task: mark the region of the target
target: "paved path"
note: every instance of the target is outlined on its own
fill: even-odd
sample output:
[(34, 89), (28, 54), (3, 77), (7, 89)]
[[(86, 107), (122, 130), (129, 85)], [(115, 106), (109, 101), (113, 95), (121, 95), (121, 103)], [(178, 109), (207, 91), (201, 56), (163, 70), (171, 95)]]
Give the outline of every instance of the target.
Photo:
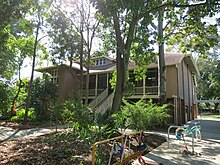
[[(167, 142), (160, 146), (156, 149), (146, 155), (146, 157), (154, 160), (165, 165), (219, 165), (220, 163), (220, 120), (211, 120), (205, 119), (207, 120), (201, 119), (203, 120), (197, 120), (195, 121), (200, 122), (202, 129), (202, 136), (203, 140), (200, 142), (196, 142), (194, 148), (194, 154), (183, 154), (184, 145), (184, 141), (175, 140), (175, 136), (171, 135), (170, 145), (169, 149)], [(193, 151), (192, 148), (192, 142), (190, 138), (187, 138), (186, 143), (189, 149), (189, 151)], [(167, 133), (158, 133), (160, 134), (166, 137), (167, 137)]]
[(58, 132), (60, 131), (67, 130), (68, 132), (68, 125), (60, 125), (62, 126), (58, 126), (56, 130), (56, 126), (53, 126), (45, 128), (36, 128), (20, 130), (21, 129), (16, 129), (16, 130), (11, 128), (0, 126), (0, 142), (8, 140), (16, 139), (21, 138), (33, 136), (39, 136), (52, 133), (58, 131)]
[(0, 142), (3, 141), (14, 139), (27, 137), (30, 136), (39, 136), (50, 133), (54, 132), (56, 130), (52, 127), (48, 128), (37, 128), (22, 130), (17, 129), (17, 130), (10, 128), (0, 126)]
[(205, 140), (213, 141), (212, 140), (217, 142), (220, 143), (220, 122), (219, 118), (218, 120), (202, 119), (197, 120), (199, 121), (202, 128), (202, 138)]
[[(196, 121), (201, 123), (202, 131), (202, 138), (203, 138), (202, 142), (197, 142), (194, 147), (195, 155), (187, 155), (183, 154), (183, 149), (184, 143), (183, 141), (175, 140), (175, 136), (171, 135), (170, 145), (169, 149), (167, 142), (160, 146), (156, 149), (146, 155), (146, 157), (154, 160), (165, 165), (220, 165), (220, 120), (215, 120), (201, 119)], [(54, 127), (46, 128), (38, 128), (23, 130), (14, 130), (10, 128), (0, 127), (0, 141), (3, 141), (11, 139), (27, 137), (28, 136), (38, 136), (56, 131)], [(186, 141), (190, 152), (192, 150), (192, 143), (189, 137)], [(161, 135), (167, 137), (167, 133), (152, 132), (152, 133)]]

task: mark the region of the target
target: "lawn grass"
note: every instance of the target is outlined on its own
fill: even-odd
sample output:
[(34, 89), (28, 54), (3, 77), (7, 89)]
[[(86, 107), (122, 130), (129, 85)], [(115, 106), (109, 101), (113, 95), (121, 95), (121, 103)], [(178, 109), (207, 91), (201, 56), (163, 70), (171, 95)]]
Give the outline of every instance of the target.
[(201, 118), (207, 118), (216, 119), (220, 119), (220, 115), (202, 115)]

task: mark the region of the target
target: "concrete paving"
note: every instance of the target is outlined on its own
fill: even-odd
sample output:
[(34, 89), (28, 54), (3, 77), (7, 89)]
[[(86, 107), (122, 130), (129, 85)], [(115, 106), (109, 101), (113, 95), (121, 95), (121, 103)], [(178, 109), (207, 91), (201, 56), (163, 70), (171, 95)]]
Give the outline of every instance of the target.
[(4, 141), (9, 140), (15, 139), (22, 138), (30, 136), (40, 136), (46, 134), (51, 133), (56, 130), (53, 128), (37, 128), (21, 130), (17, 129), (16, 130), (14, 129), (0, 126), (0, 142)]
[[(190, 153), (186, 154), (185, 155), (184, 148), (185, 145), (183, 140), (176, 140), (174, 134), (170, 136), (172, 138), (169, 140), (170, 144), (168, 149), (168, 142), (166, 142), (145, 156), (150, 159), (154, 160), (159, 163), (163, 163), (165, 165), (216, 165), (220, 165), (220, 120), (218, 120), (200, 119), (195, 122), (200, 122), (202, 129), (202, 139), (204, 139), (200, 142), (195, 142), (194, 145), (194, 150), (193, 150), (191, 138), (186, 138), (186, 142), (189, 152)], [(167, 139), (167, 133), (157, 133), (159, 134), (166, 137)], [(193, 121), (189, 124), (191, 124), (195, 121)]]
[(40, 128), (24, 129), (23, 130), (19, 129), (14, 129), (7, 127), (0, 126), (0, 142), (4, 141), (9, 140), (15, 139), (28, 137), (33, 136), (39, 136), (52, 133), (54, 132), (58, 132), (66, 130), (67, 131), (71, 130), (71, 128), (72, 126), (68, 124), (64, 125), (61, 125), (48, 127), (44, 128)]
[[(194, 154), (184, 154), (184, 142), (181, 140), (176, 140), (174, 133), (170, 137), (170, 144), (168, 149), (168, 143), (166, 142), (145, 156), (150, 159), (154, 160), (159, 163), (163, 163), (163, 165), (216, 165), (220, 165), (220, 120), (199, 119), (195, 122), (200, 122), (202, 129), (202, 142), (195, 142), (194, 149)], [(23, 130), (15, 130), (10, 128), (0, 127), (0, 142), (2, 141), (30, 136), (38, 136), (53, 132), (55, 131), (55, 127), (45, 128), (38, 128)], [(190, 138), (186, 138), (186, 142), (189, 151), (193, 151), (192, 146), (192, 142)], [(150, 132), (148, 133), (158, 134), (167, 138), (167, 133), (155, 132)], [(194, 120), (188, 124), (193, 124)], [(174, 132), (175, 128), (173, 131)]]

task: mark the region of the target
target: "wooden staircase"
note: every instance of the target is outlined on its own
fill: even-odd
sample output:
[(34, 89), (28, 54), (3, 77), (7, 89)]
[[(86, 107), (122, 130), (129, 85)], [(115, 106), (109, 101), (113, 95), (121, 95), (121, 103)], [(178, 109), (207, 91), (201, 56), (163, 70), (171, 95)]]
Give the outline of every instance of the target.
[(95, 109), (103, 100), (105, 98), (108, 96), (108, 89), (107, 87), (104, 91), (93, 100), (89, 103), (89, 107), (93, 109)]
[(113, 101), (114, 96), (114, 92), (112, 92), (108, 97), (103, 100), (103, 102), (101, 102), (101, 104), (95, 109), (95, 113), (98, 114), (102, 114), (102, 115), (110, 108), (111, 108)]
[(103, 92), (92, 101), (91, 102), (90, 104), (89, 102), (89, 107), (93, 109), (96, 115), (99, 113), (99, 114), (103, 114), (110, 108), (111, 108), (113, 100), (114, 94), (114, 92), (112, 92), (112, 93), (108, 95), (108, 88), (106, 88)]

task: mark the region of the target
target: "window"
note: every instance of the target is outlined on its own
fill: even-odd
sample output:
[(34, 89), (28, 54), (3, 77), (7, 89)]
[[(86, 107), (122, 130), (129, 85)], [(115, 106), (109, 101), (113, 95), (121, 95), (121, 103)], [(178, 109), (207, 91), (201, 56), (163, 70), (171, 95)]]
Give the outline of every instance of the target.
[(149, 69), (147, 73), (146, 82), (147, 86), (158, 86), (158, 70), (156, 69)]
[(107, 74), (99, 74), (98, 77), (98, 89), (103, 89), (107, 88)]
[(106, 63), (106, 59), (104, 57), (103, 59), (99, 59), (95, 60), (95, 65), (97, 66), (101, 65), (105, 65)]
[(58, 70), (56, 69), (52, 70), (51, 69), (50, 75), (51, 73), (51, 81), (56, 84), (58, 84)]
[(96, 75), (90, 75), (89, 78), (89, 89), (95, 89), (96, 85)]

